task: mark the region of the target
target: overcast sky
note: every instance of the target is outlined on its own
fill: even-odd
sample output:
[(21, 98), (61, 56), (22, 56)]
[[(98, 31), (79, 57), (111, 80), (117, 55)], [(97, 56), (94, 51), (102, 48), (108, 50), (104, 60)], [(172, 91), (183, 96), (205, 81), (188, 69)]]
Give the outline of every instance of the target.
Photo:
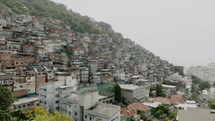
[(214, 8), (215, 2), (214, 0), (54, 0), (54, 1), (63, 3), (69, 8), (76, 12), (80, 13), (82, 15), (86, 15), (93, 18), (97, 21), (103, 21), (108, 23), (112, 26), (115, 31), (122, 33), (124, 37), (129, 38), (159, 56), (163, 59), (167, 60), (172, 63), (178, 65), (188, 66), (197, 65), (205, 65), (211, 62), (215, 62), (215, 6)]

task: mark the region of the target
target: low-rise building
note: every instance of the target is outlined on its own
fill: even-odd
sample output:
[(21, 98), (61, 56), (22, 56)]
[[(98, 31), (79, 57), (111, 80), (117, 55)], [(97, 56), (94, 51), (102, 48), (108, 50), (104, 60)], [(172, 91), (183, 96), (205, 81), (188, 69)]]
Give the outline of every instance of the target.
[(131, 84), (120, 84), (122, 96), (123, 97), (129, 102), (134, 102), (136, 100), (140, 101), (138, 102), (143, 102), (145, 98), (145, 93), (144, 95), (145, 90), (144, 86), (139, 86)]
[(164, 93), (167, 97), (171, 97), (169, 96), (176, 94), (176, 90), (177, 92), (176, 87), (177, 86), (170, 85), (166, 85), (162, 84), (163, 89)]
[(14, 102), (11, 107), (11, 111), (14, 112), (22, 111), (27, 110), (33, 108), (34, 108), (34, 107), (39, 105), (39, 97), (37, 96), (35, 97), (21, 98)]

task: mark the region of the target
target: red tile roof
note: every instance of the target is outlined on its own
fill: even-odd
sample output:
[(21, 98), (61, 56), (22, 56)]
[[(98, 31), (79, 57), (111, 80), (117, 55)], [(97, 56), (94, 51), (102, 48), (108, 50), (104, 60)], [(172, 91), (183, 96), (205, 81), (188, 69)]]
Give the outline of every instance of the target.
[(147, 106), (141, 103), (133, 103), (127, 106), (128, 109), (133, 108), (137, 111), (138, 110), (143, 111), (147, 111), (151, 109)]
[(179, 95), (172, 95), (171, 98), (171, 103), (174, 104), (185, 103), (185, 101), (183, 97)]
[(139, 103), (133, 103), (129, 105), (128, 104), (127, 108), (121, 108), (121, 115), (124, 115), (130, 117), (136, 118), (140, 118), (140, 114), (139, 116), (137, 113), (138, 110), (143, 111), (147, 111), (151, 109), (152, 108), (150, 108), (147, 106), (143, 104)]
[(159, 97), (156, 98), (152, 101), (157, 102), (159, 102), (170, 105), (170, 104), (174, 104), (185, 103), (185, 101), (182, 96), (178, 95), (172, 95), (171, 98)]
[(172, 99), (162, 97), (158, 97), (153, 100), (155, 102), (159, 102), (170, 105), (171, 103), (172, 105), (171, 100)]

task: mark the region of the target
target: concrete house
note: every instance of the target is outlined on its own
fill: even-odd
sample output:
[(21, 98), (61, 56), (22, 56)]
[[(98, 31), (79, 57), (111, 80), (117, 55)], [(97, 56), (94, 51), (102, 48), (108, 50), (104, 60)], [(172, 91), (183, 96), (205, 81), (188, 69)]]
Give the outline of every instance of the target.
[(143, 102), (145, 98), (145, 93), (144, 95), (145, 90), (143, 86), (139, 86), (131, 84), (120, 84), (122, 96), (123, 97), (129, 102), (134, 102), (136, 100), (140, 102)]

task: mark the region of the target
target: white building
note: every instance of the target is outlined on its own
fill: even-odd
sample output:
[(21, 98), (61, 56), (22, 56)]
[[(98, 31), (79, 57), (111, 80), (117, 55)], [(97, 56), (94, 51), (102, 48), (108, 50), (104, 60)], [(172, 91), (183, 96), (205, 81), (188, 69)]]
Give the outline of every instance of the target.
[(144, 86), (139, 86), (131, 84), (120, 84), (122, 97), (124, 97), (127, 101), (132, 102), (136, 100), (140, 101), (140, 102), (144, 100), (145, 96), (145, 90)]
[(189, 101), (186, 101), (186, 103), (182, 104), (175, 105), (175, 107), (179, 110), (188, 110), (190, 108), (198, 108), (198, 104), (194, 101), (190, 100), (192, 101), (187, 100)]
[(71, 84), (70, 80), (66, 81), (60, 81), (52, 82), (40, 85), (39, 90), (39, 95), (40, 105), (45, 107), (49, 109), (52, 112), (58, 112), (59, 110), (59, 98), (67, 95), (71, 93), (76, 91), (77, 90), (76, 85), (68, 85)]
[(120, 121), (120, 108), (121, 107), (103, 103), (98, 103), (99, 97), (98, 92), (96, 87), (86, 87), (79, 90), (78, 93), (73, 93), (67, 96), (60, 98), (60, 112), (69, 116), (75, 120), (76, 121), (99, 121), (97, 120), (104, 121)]

